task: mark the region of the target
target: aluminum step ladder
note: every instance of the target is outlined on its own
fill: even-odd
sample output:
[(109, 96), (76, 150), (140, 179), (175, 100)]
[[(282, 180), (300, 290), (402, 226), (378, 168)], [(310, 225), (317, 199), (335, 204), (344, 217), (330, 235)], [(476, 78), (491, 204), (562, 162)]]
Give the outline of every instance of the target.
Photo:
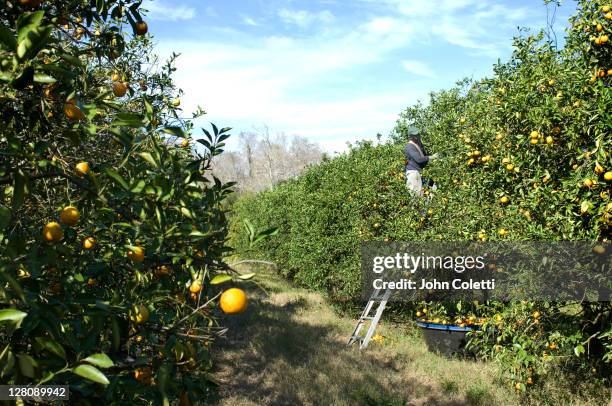
[[(367, 347), (374, 333), (391, 294), (391, 289), (375, 289), (369, 299), (347, 344), (347, 345), (351, 345), (356, 342), (359, 342), (359, 349), (362, 350)], [(360, 336), (359, 334), (368, 320), (370, 323), (365, 336)], [(373, 316), (371, 313), (376, 304), (378, 305)]]

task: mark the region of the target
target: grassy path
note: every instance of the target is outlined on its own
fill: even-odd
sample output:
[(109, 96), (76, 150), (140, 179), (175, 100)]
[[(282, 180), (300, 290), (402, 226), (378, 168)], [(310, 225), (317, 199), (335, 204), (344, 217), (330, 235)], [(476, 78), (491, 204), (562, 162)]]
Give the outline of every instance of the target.
[(477, 362), (447, 359), (429, 352), (418, 334), (411, 331), (401, 331), (399, 327), (382, 323), (378, 330), (385, 338), (382, 343), (371, 343), (366, 351), (360, 352), (357, 347), (346, 348), (345, 342), (356, 321), (336, 315), (320, 295), (293, 286), (271, 273), (263, 272), (257, 278), (268, 294), (254, 287), (249, 288), (250, 308), (243, 314), (227, 319), (225, 323), (230, 327), (228, 335), (215, 355), (217, 366), (216, 377), (222, 384), (220, 405), (407, 405), (518, 405), (515, 395), (494, 383), (495, 371), (493, 366)]

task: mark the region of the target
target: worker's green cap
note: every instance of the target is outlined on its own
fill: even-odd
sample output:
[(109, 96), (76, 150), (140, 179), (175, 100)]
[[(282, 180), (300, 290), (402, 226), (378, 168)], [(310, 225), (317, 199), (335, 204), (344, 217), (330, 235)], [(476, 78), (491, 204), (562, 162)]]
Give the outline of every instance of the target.
[(408, 130), (407, 132), (409, 136), (416, 136), (420, 135), (421, 132), (420, 131), (416, 126), (409, 126)]

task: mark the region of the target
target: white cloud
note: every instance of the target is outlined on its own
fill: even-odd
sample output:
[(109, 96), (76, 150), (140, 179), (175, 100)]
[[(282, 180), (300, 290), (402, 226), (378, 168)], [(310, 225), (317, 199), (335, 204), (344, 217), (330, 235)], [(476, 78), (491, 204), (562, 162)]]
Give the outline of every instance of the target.
[(149, 10), (147, 17), (153, 20), (171, 21), (188, 20), (195, 17), (195, 8), (182, 5), (168, 4), (164, 1), (158, 1), (148, 0), (143, 3), (142, 7), (147, 10)]
[(252, 18), (247, 16), (243, 16), (242, 19), (243, 23), (250, 26), (259, 26), (259, 24)]
[(305, 10), (298, 10), (280, 9), (278, 15), (285, 24), (294, 24), (304, 28), (315, 23), (327, 24), (332, 22), (335, 18), (333, 14), (328, 10), (324, 10), (317, 13), (313, 13)]
[(411, 60), (406, 60), (401, 63), (405, 70), (416, 75), (421, 76), (432, 78), (435, 78), (436, 76), (432, 69), (424, 63), (419, 61)]

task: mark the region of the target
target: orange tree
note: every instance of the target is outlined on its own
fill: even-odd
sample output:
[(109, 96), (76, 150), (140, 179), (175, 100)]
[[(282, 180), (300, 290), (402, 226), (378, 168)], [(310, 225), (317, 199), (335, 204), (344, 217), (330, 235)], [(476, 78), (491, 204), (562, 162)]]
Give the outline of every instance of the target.
[[(207, 174), (212, 157), (222, 152), (223, 141), (228, 137), (229, 128), (205, 130), (198, 149), (190, 144), (193, 123), (180, 117), (180, 91), (172, 84), (173, 58), (161, 66), (151, 51), (148, 29), (139, 11), (140, 2), (103, 0), (92, 2), (74, 1), (58, 2), (25, 0), (7, 3), (0, 11), (0, 302), (0, 382), (14, 384), (70, 384), (72, 402), (89, 405), (92, 401), (141, 403), (179, 400), (183, 406), (210, 394), (210, 347), (220, 330), (215, 302), (221, 292), (213, 285), (231, 279), (224, 263), (226, 220), (221, 204), (232, 188)], [(232, 289), (225, 297), (221, 307), (231, 314), (245, 309), (246, 297)]]
[[(557, 49), (542, 34), (516, 38), (513, 58), (494, 67), (494, 76), (473, 82), (461, 81), (456, 88), (432, 94), (428, 104), (409, 107), (401, 115), (392, 135), (393, 142), (375, 147), (368, 143), (360, 143), (343, 155), (306, 171), (303, 175), (262, 194), (241, 198), (234, 207), (236, 219), (251, 218), (258, 227), (279, 226), (286, 238), (274, 238), (250, 250), (236, 220), (232, 226), (233, 243), (241, 251), (277, 260), (284, 272), (298, 283), (325, 291), (335, 302), (346, 302), (360, 293), (359, 241), (417, 240), (540, 241), (584, 240), (605, 242), (609, 238), (612, 215), (610, 188), (612, 181), (610, 122), (612, 68), (611, 47), (607, 37), (612, 31), (612, 14), (604, 1), (580, 1), (563, 49)], [(427, 319), (481, 321), (488, 327), (471, 337), (481, 355), (498, 360), (503, 365), (507, 384), (520, 391), (539, 383), (556, 370), (588, 374), (592, 382), (605, 382), (612, 359), (612, 319), (610, 301), (574, 303), (464, 303), (460, 306), (428, 303), (419, 305), (414, 311), (428, 310)], [(407, 126), (415, 124), (426, 131), (425, 142), (429, 149), (445, 157), (427, 167), (424, 176), (434, 178), (439, 188), (431, 202), (413, 201), (407, 195), (402, 177), (402, 150)]]

